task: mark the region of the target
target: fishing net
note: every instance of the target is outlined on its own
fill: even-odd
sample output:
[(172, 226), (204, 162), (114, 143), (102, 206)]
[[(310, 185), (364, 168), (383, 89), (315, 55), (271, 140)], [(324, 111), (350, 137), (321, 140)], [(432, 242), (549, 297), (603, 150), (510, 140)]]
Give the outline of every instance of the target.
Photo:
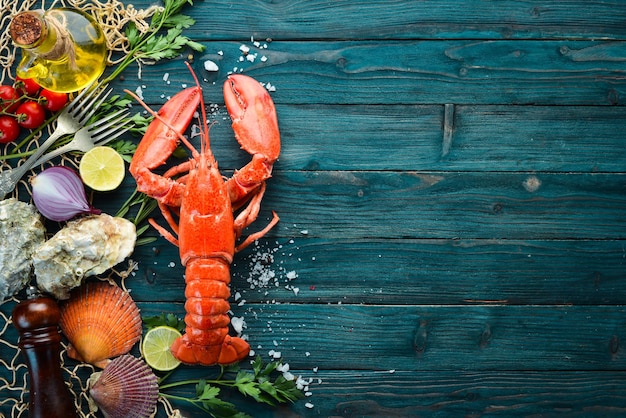
[[(131, 5), (127, 6), (116, 0), (101, 2), (97, 0), (66, 0), (54, 1), (50, 4), (40, 0), (0, 0), (0, 64), (2, 68), (0, 75), (0, 84), (8, 80), (14, 80), (15, 76), (12, 72), (18, 53), (8, 33), (8, 28), (12, 16), (22, 11), (30, 9), (48, 9), (52, 7), (71, 7), (80, 9), (92, 15), (100, 24), (106, 36), (109, 50), (108, 65), (113, 65), (128, 52), (128, 44), (124, 34), (124, 27), (132, 21), (140, 32), (144, 32), (149, 26), (147, 20), (161, 7), (153, 6), (145, 10), (137, 10)], [(18, 347), (18, 333), (12, 325), (11, 312), (20, 299), (14, 297), (0, 302), (0, 394), (0, 418), (28, 417), (28, 371)], [(81, 417), (95, 417), (101, 414), (90, 410), (87, 382), (87, 378), (95, 371), (92, 366), (69, 359), (66, 352), (67, 347), (63, 343), (60, 361), (64, 379), (75, 399), (75, 405)], [(12, 196), (22, 200), (30, 200), (30, 189), (27, 181), (22, 181)], [(115, 281), (125, 289), (125, 279), (133, 267), (132, 262), (129, 270), (124, 272), (112, 271), (107, 279)], [(159, 414), (174, 417), (180, 415), (166, 400), (160, 399)], [(42, 134), (35, 136), (24, 148), (35, 149)], [(76, 164), (70, 157), (63, 157), (62, 164)], [(0, 169), (8, 168), (10, 164), (5, 160), (0, 163)], [(8, 144), (3, 150), (6, 155), (9, 146), (16, 147)], [(29, 195), (19, 196), (19, 190)]]

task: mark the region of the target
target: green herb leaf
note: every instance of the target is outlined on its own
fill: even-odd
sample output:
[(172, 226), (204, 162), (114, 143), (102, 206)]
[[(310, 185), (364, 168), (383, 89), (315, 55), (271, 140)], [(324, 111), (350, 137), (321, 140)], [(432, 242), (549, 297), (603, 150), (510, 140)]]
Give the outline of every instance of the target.
[[(185, 325), (184, 321), (179, 318), (175, 315), (170, 313), (162, 313), (158, 316), (142, 317), (143, 322), (147, 329), (151, 329), (160, 326), (168, 326), (176, 329), (182, 332), (185, 330)], [(198, 384), (200, 385), (200, 381)], [(206, 382), (203, 383), (206, 384)]]
[(178, 14), (180, 15), (176, 15), (170, 16), (167, 20), (163, 22), (164, 27), (188, 28), (194, 25), (196, 20), (188, 16)]
[(202, 388), (202, 389), (201, 393), (197, 387), (197, 396), (198, 400), (204, 401), (208, 401), (213, 399), (217, 397), (218, 396), (220, 392), (220, 388), (213, 386), (205, 384)]

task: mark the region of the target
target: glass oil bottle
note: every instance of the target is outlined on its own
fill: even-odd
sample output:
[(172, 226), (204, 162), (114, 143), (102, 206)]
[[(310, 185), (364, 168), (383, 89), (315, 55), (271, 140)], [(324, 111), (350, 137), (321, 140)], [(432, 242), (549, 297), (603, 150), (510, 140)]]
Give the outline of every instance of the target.
[(75, 92), (85, 87), (102, 75), (106, 66), (108, 53), (104, 34), (97, 22), (88, 14), (76, 9), (68, 8), (54, 8), (46, 11), (38, 10), (21, 12), (12, 19), (9, 29), (9, 33), (15, 45), (22, 48), (22, 57), (15, 72), (22, 78), (32, 78), (45, 88), (57, 92)]

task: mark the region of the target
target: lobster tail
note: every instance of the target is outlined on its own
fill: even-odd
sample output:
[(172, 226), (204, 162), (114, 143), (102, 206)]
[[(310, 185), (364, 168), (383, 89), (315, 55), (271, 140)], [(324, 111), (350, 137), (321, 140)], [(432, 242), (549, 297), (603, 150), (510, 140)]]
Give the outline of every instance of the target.
[(246, 357), (250, 350), (249, 344), (240, 338), (228, 336), (230, 320), (228, 314), (230, 307), (228, 300), (229, 296), (230, 268), (227, 259), (218, 258), (196, 258), (189, 261), (186, 268), (186, 288), (185, 293), (187, 300), (185, 304), (186, 316), (185, 315), (186, 333), (172, 344), (171, 350), (174, 356), (182, 362), (188, 364), (201, 364), (206, 365), (235, 363)]

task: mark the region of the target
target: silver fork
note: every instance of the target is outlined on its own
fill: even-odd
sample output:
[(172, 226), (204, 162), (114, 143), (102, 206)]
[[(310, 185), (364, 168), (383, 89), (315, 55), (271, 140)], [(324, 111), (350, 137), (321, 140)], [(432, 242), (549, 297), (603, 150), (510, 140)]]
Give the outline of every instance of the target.
[(23, 176), (34, 167), (36, 162), (47, 149), (61, 136), (76, 133), (94, 113), (111, 92), (112, 88), (106, 91), (106, 85), (93, 87), (93, 83), (87, 87), (61, 111), (57, 119), (57, 125), (55, 130), (37, 149), (24, 163), (15, 168), (0, 172), (0, 199), (4, 199), (5, 196), (12, 191)]
[(41, 156), (33, 165), (36, 166), (43, 164), (51, 159), (63, 154), (74, 151), (86, 152), (95, 147), (107, 144), (129, 130), (130, 119), (123, 120), (128, 117), (129, 113), (123, 109), (82, 128), (76, 133), (72, 141)]

